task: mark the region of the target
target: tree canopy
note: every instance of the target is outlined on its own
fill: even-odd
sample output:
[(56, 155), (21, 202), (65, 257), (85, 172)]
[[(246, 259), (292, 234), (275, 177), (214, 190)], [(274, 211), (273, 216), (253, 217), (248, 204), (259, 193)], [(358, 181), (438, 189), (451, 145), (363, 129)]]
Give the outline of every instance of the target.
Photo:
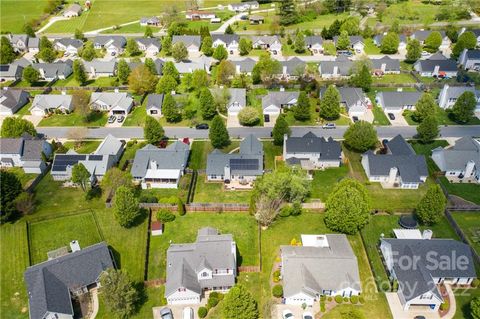
[(16, 55), (12, 46), (9, 40), (6, 36), (2, 36), (0, 42), (0, 64), (8, 64), (12, 63), (15, 59)]
[(73, 61), (73, 74), (75, 79), (81, 86), (85, 85), (86, 81), (87, 81), (87, 77), (84, 66), (83, 62), (79, 59)]
[(280, 25), (284, 26), (294, 24), (297, 22), (298, 18), (298, 14), (294, 0), (282, 0), (279, 5)]
[(15, 199), (22, 193), (22, 185), (20, 181), (17, 176), (13, 173), (5, 170), (0, 170), (0, 202), (1, 206), (0, 213), (0, 223), (4, 223), (10, 220), (15, 214), (17, 210), (14, 204)]
[(203, 120), (208, 120), (213, 118), (217, 113), (214, 98), (212, 94), (208, 88), (205, 88), (201, 90), (199, 99), (200, 103), (200, 107)]
[(123, 227), (130, 227), (139, 216), (140, 216), (141, 212), (138, 199), (135, 194), (132, 188), (124, 186), (119, 186), (116, 190), (114, 201), (114, 216), (118, 223)]
[(167, 74), (167, 75), (164, 74), (160, 79), (157, 84), (155, 89), (156, 93), (165, 93), (163, 94), (170, 93), (177, 90), (176, 89), (178, 84), (174, 77), (171, 77), (173, 76)]
[(167, 122), (172, 123), (173, 123), (177, 122), (181, 120), (181, 114), (178, 108), (175, 100), (171, 94), (167, 93), (168, 94), (165, 94), (162, 106), (162, 113), (167, 121)]
[(214, 58), (220, 61), (224, 60), (228, 58), (228, 53), (226, 49), (223, 45), (218, 45), (215, 49), (213, 54), (213, 58)]
[(29, 65), (23, 69), (22, 74), (22, 78), (31, 85), (39, 80), (40, 75), (39, 71), (34, 68), (33, 66)]
[(439, 133), (438, 122), (435, 116), (431, 115), (425, 118), (417, 127), (417, 136), (419, 140), (423, 143), (429, 143), (433, 141), (438, 135)]
[(310, 101), (305, 91), (301, 91), (298, 98), (297, 103), (293, 108), (294, 118), (300, 121), (304, 121), (309, 120), (311, 116), (310, 111)]
[(338, 90), (334, 85), (329, 85), (325, 91), (320, 101), (320, 117), (328, 120), (332, 120), (338, 118), (340, 114), (340, 94)]
[(83, 191), (86, 192), (88, 187), (90, 183), (90, 179), (91, 175), (90, 173), (82, 163), (78, 163), (73, 166), (72, 171), (72, 175), (71, 179), (73, 183), (80, 185)]
[(129, 88), (136, 94), (141, 95), (148, 93), (154, 92), (157, 82), (157, 77), (153, 74), (151, 72), (145, 65), (140, 65), (135, 68), (131, 72), (128, 77)]
[(344, 134), (345, 144), (349, 147), (359, 152), (364, 152), (370, 149), (374, 148), (378, 141), (377, 133), (373, 125), (368, 122), (364, 121), (359, 121), (351, 124)]
[(131, 71), (129, 66), (127, 62), (123, 59), (120, 59), (117, 65), (117, 75), (118, 79), (122, 84), (126, 84), (128, 83), (128, 79)]
[(222, 118), (218, 115), (217, 115), (213, 118), (209, 131), (209, 138), (211, 143), (214, 148), (222, 148), (229, 145), (230, 143), (230, 139), (229, 134)]
[(124, 271), (113, 269), (109, 269), (100, 275), (100, 282), (103, 292), (103, 299), (107, 308), (119, 318), (128, 318), (135, 312), (136, 304), (139, 300), (139, 294), (135, 287), (134, 283)]
[(245, 56), (243, 55), (248, 55), (249, 53), (252, 49), (252, 41), (246, 38), (241, 38), (239, 44), (239, 49), (240, 55)]
[(153, 144), (157, 144), (164, 136), (164, 132), (163, 128), (159, 122), (154, 118), (150, 116), (147, 116), (145, 121), (144, 130), (144, 136), (148, 143)]
[(393, 32), (389, 32), (388, 34), (383, 37), (380, 48), (382, 53), (388, 54), (392, 54), (397, 53), (398, 48), (400, 41), (398, 34)]
[(129, 187), (129, 188), (133, 187), (132, 181), (132, 177), (130, 173), (126, 171), (122, 171), (119, 167), (111, 167), (105, 174), (101, 181), (101, 186), (107, 194), (110, 193), (114, 194), (117, 189), (121, 186)]
[(473, 319), (480, 319), (480, 297), (474, 297), (470, 302), (470, 308), (471, 314)]
[(291, 134), (291, 130), (285, 118), (285, 114), (281, 114), (278, 117), (272, 130), (273, 143), (276, 145), (283, 145), (284, 137), (284, 135), (290, 136)]
[(474, 116), (474, 112), (476, 108), (476, 98), (474, 92), (466, 91), (460, 95), (455, 103), (452, 108), (451, 112), (455, 120), (460, 123), (466, 123)]
[(3, 121), (1, 129), (1, 136), (11, 138), (20, 137), (23, 133), (27, 133), (35, 137), (37, 133), (33, 124), (29, 121), (25, 119), (18, 117), (6, 117)]
[(415, 110), (413, 114), (414, 119), (418, 122), (422, 122), (426, 117), (435, 115), (437, 107), (438, 107), (434, 99), (430, 93), (424, 92), (417, 102), (415, 106)]
[(339, 36), (337, 40), (337, 45), (336, 45), (339, 50), (346, 50), (350, 48), (350, 39), (347, 31), (342, 31)]
[(207, 56), (211, 56), (213, 53), (213, 42), (211, 36), (207, 36), (203, 38), (201, 48), (202, 53)]
[(424, 42), (424, 49), (428, 52), (434, 53), (437, 52), (442, 42), (442, 37), (441, 33), (437, 31), (432, 31), (427, 37)]
[(445, 210), (447, 201), (445, 196), (441, 188), (438, 184), (433, 184), (428, 188), (427, 192), (420, 201), (416, 207), (415, 214), (424, 225), (431, 225), (435, 224), (440, 221), (442, 217)]
[(406, 61), (411, 62), (413, 62), (417, 60), (421, 57), (422, 49), (420, 43), (417, 39), (413, 39), (408, 41), (407, 48)]
[(242, 108), (238, 114), (238, 118), (241, 125), (246, 126), (253, 126), (257, 125), (260, 121), (260, 119), (259, 114), (256, 108), (249, 106)]
[(174, 44), (172, 48), (172, 55), (176, 62), (179, 62), (185, 60), (188, 56), (188, 52), (186, 47), (184, 43), (182, 42), (178, 42)]
[(366, 92), (370, 91), (372, 83), (373, 82), (371, 72), (369, 67), (367, 63), (361, 63), (360, 61), (361, 64), (356, 73), (351, 77), (350, 82), (353, 86), (362, 88)]
[(225, 296), (223, 302), (223, 308), (222, 310), (224, 319), (259, 319), (259, 313), (256, 302), (248, 290), (244, 286), (240, 285), (234, 285)]

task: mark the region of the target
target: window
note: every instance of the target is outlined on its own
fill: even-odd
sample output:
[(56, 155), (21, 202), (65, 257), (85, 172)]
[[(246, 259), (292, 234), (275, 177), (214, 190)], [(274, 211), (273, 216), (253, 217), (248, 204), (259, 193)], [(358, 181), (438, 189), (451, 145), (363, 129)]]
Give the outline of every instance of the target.
[(207, 272), (203, 272), (202, 275), (202, 277), (208, 277), (208, 273)]

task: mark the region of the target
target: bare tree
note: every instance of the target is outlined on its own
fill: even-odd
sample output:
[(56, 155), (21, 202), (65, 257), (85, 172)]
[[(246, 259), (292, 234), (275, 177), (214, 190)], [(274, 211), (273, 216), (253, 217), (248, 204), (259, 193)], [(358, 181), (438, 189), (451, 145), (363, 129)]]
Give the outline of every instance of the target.
[(84, 122), (88, 122), (88, 118), (90, 113), (89, 103), (90, 95), (87, 91), (81, 90), (77, 90), (72, 93), (72, 101), (75, 112), (81, 116)]

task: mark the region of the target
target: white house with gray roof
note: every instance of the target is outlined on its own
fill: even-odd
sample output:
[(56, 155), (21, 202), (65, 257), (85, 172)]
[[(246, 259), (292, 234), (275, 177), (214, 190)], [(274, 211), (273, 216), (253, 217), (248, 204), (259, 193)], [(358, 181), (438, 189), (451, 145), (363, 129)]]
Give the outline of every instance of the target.
[(236, 244), (231, 234), (220, 234), (217, 229), (209, 227), (199, 229), (196, 242), (192, 243), (171, 244), (167, 251), (166, 272), (165, 297), (169, 305), (194, 304), (198, 304), (204, 296), (204, 292), (209, 291), (216, 291), (225, 292), (235, 285), (235, 280), (237, 273), (237, 267)]
[(117, 62), (114, 60), (107, 61), (95, 59), (91, 61), (84, 61), (84, 67), (86, 73), (90, 79), (95, 79), (101, 77), (112, 77), (116, 75)]
[(338, 57), (333, 61), (320, 61), (318, 70), (322, 78), (327, 79), (346, 78), (351, 75), (351, 70), (354, 65), (354, 62), (345, 57)]
[[(430, 34), (435, 31), (429, 30), (417, 30), (409, 37), (412, 39), (417, 39), (423, 47), (425, 41), (430, 35)], [(442, 38), (441, 46), (438, 48), (442, 51), (449, 48), (451, 44), (451, 39), (447, 36), (445, 31), (439, 31), (440, 34)]]
[(252, 47), (255, 49), (263, 49), (269, 51), (271, 54), (276, 55), (280, 55), (281, 53), (282, 45), (280, 40), (278, 36), (274, 35), (275, 36), (269, 36), (266, 35), (262, 36), (253, 36), (251, 37), (252, 43)]
[[(345, 107), (350, 117), (356, 116), (357, 117), (363, 117), (366, 113), (369, 107), (370, 102), (367, 97), (363, 92), (362, 88), (348, 87), (336, 87), (340, 95), (340, 102), (341, 106)], [(320, 91), (320, 98), (322, 98), (327, 88), (322, 88)]]
[(73, 62), (69, 60), (65, 61), (66, 62), (60, 61), (52, 63), (35, 63), (31, 66), (36, 69), (39, 73), (40, 80), (48, 81), (52, 81), (60, 79), (65, 79), (70, 76), (73, 72), (72, 68)]
[(5, 89), (0, 90), (0, 115), (6, 116), (15, 114), (20, 108), (26, 105), (29, 101), (30, 95), (27, 91), (16, 89), (3, 88)]
[(17, 64), (4, 64), (0, 65), (0, 82), (11, 81), (15, 81), (21, 79), (23, 74), (23, 67)]
[(308, 133), (300, 137), (292, 137), (284, 136), (283, 151), (283, 159), (290, 165), (299, 165), (304, 169), (310, 170), (317, 169), (323, 169), (331, 167), (340, 167), (342, 160), (342, 151), (340, 143), (331, 138), (318, 137), (310, 131)]
[(164, 98), (164, 94), (158, 94), (152, 93), (147, 96), (147, 98), (146, 111), (148, 116), (161, 117), (162, 115), (162, 107)]
[(181, 75), (189, 73), (193, 73), (193, 71), (198, 70), (203, 70), (210, 74), (210, 70), (211, 66), (216, 60), (210, 57), (204, 56), (200, 56), (202, 57), (192, 58), (188, 61), (174, 62), (175, 67)]
[(236, 12), (243, 12), (248, 11), (254, 9), (258, 9), (259, 7), (259, 3), (256, 1), (248, 1), (244, 2), (228, 4), (227, 9), (228, 7), (228, 10)]
[(417, 102), (423, 93), (415, 91), (381, 91), (376, 94), (376, 102), (378, 106), (382, 108), (384, 112), (391, 113), (400, 113), (406, 110), (414, 110)]
[(285, 245), (280, 247), (281, 253), (281, 271), (285, 304), (290, 305), (300, 305), (304, 304), (311, 306), (320, 299), (320, 295), (349, 297), (361, 294), (361, 284), (357, 259), (345, 234), (306, 235), (301, 234), (302, 246), (297, 246)]
[(211, 47), (216, 48), (221, 45), (225, 47), (225, 48), (229, 54), (230, 55), (238, 55), (239, 53), (239, 44), (240, 38), (238, 35), (234, 34), (211, 34), (212, 42), (213, 42)]
[(400, 60), (396, 59), (393, 59), (388, 56), (385, 56), (379, 59), (370, 59), (370, 61), (372, 65), (372, 72), (373, 74), (378, 76), (386, 74), (400, 74)]
[(125, 37), (121, 36), (113, 35), (108, 36), (97, 36), (92, 40), (94, 45), (94, 49), (102, 49), (106, 50), (107, 54), (110, 56), (115, 56), (123, 53), (127, 42)]
[(296, 105), (299, 95), (299, 91), (270, 91), (267, 95), (262, 98), (262, 106), (264, 115), (279, 115), (283, 109), (286, 109)]
[(251, 75), (251, 74), (256, 63), (255, 59), (249, 58), (245, 58), (241, 60), (238, 60), (230, 61), (235, 67), (235, 71), (237, 75), (242, 74)]
[(280, 61), (281, 68), (279, 74), (275, 74), (277, 75), (275, 76), (281, 80), (289, 81), (292, 80), (296, 80), (301, 76), (305, 74), (306, 63), (297, 57), (293, 57), (293, 58), (284, 61)]
[(172, 45), (174, 45), (177, 43), (183, 43), (187, 49), (188, 53), (191, 54), (197, 54), (200, 52), (201, 42), (201, 37), (197, 35), (174, 35), (172, 39)]
[(44, 116), (50, 113), (58, 112), (67, 113), (73, 111), (72, 95), (68, 95), (64, 92), (61, 94), (39, 94), (35, 96), (31, 106), (30, 106), (29, 110), (32, 115)]
[(140, 51), (145, 52), (150, 55), (157, 55), (161, 50), (161, 45), (160, 41), (156, 38), (137, 38), (135, 40), (137, 44)]
[(78, 55), (79, 50), (83, 47), (83, 43), (82, 41), (78, 39), (66, 38), (62, 38), (58, 39), (55, 39), (53, 43), (54, 47), (56, 50), (65, 52), (65, 55)]
[(223, 181), (228, 180), (230, 181), (251, 182), (259, 176), (263, 176), (263, 145), (254, 135), (250, 134), (241, 141), (239, 151), (238, 153), (232, 153), (226, 154), (217, 149), (213, 151), (208, 155), (206, 173), (208, 181)]
[[(353, 49), (355, 53), (359, 54), (364, 53), (365, 44), (362, 36), (351, 36), (349, 37), (350, 41), (350, 48)], [(334, 36), (333, 39), (333, 41), (336, 47), (338, 47), (337, 44), (339, 36)]]
[(422, 60), (418, 60), (413, 66), (414, 70), (422, 76), (427, 77), (432, 77), (449, 78), (457, 76), (458, 69), (456, 60), (448, 59), (444, 56), (440, 54), (435, 54), (429, 58)]
[(411, 145), (407, 143), (401, 135), (398, 135), (386, 143), (387, 154), (376, 154), (370, 150), (362, 155), (361, 163), (370, 182), (379, 182), (383, 188), (418, 189), (421, 183), (425, 182), (428, 176), (428, 171), (425, 156), (416, 154)]
[[(406, 50), (408, 40), (406, 35), (402, 34), (399, 34), (399, 38), (400, 42), (399, 43), (398, 50)], [(380, 47), (383, 39), (387, 33), (386, 31), (385, 33), (376, 35), (373, 38), (373, 43), (378, 47)]]
[(83, 8), (82, 10), (82, 6), (77, 3), (73, 3), (73, 4), (68, 7), (68, 8), (64, 10), (63, 15), (64, 17), (68, 18), (77, 17), (81, 15)]
[(460, 96), (464, 93), (468, 91), (474, 93), (475, 97), (477, 101), (476, 110), (474, 111), (479, 112), (480, 110), (480, 92), (473, 86), (452, 86), (445, 84), (439, 94), (438, 101), (439, 106), (443, 109), (447, 109), (452, 107)]
[(464, 49), (460, 55), (459, 59), (458, 60), (458, 64), (460, 65), (466, 70), (480, 71), (480, 50), (477, 49), (471, 50)]
[(67, 253), (60, 256), (27, 268), (24, 274), (24, 278), (27, 286), (27, 292), (29, 303), (29, 315), (30, 319), (50, 319), (54, 318), (69, 319), (73, 319), (75, 314), (72, 301), (73, 297), (83, 295), (93, 288), (100, 287), (100, 277), (103, 272), (111, 268), (116, 268), (108, 246), (105, 242), (101, 242), (80, 250), (78, 244), (71, 244), (72, 252), (69, 253), (66, 247), (62, 250)]
[(30, 173), (39, 174), (45, 171), (47, 166), (44, 159), (46, 157), (48, 158), (52, 153), (52, 149), (50, 144), (46, 140), (33, 137), (25, 133), (22, 137), (16, 138), (0, 138), (0, 167), (22, 167), (25, 173)]
[(177, 141), (162, 149), (149, 144), (136, 152), (132, 168), (131, 173), (135, 182), (141, 184), (142, 189), (159, 188), (177, 188), (180, 178), (184, 175), (190, 152), (190, 146), (180, 141)]
[(142, 17), (140, 20), (140, 25), (143, 26), (159, 26), (161, 23), (160, 19), (158, 17), (152, 16), (154, 17)]
[(450, 182), (457, 183), (480, 183), (480, 141), (470, 136), (465, 136), (455, 142), (454, 146), (447, 148), (439, 147), (433, 150), (432, 151), (432, 158), (435, 163), (442, 172), (445, 172), (445, 176)]
[[(469, 285), (476, 276), (475, 268), (470, 246), (461, 242), (450, 239), (393, 239), (381, 238), (380, 243), (380, 248), (388, 271), (391, 277), (398, 281), (398, 289), (397, 294), (404, 311), (419, 309), (424, 310), (427, 306), (433, 312), (438, 311), (439, 307), (444, 301), (437, 285), (443, 283)], [(450, 262), (445, 263), (446, 259)]]
[(130, 111), (133, 105), (133, 98), (126, 92), (92, 92), (90, 100), (90, 107), (94, 110), (107, 111), (111, 114), (116, 115), (122, 115), (126, 116)]
[(318, 55), (323, 54), (323, 38), (320, 36), (306, 36), (305, 39), (305, 44), (307, 49), (314, 55)]
[(28, 50), (28, 41), (29, 39), (28, 35), (24, 34), (8, 34), (7, 37), (9, 40), (15, 52), (24, 52)]

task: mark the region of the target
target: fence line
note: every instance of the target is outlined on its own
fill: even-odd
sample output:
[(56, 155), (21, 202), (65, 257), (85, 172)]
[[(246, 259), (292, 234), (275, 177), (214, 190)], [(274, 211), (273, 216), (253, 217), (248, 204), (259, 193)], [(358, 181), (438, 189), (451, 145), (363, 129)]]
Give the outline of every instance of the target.
[(33, 181), (25, 188), (25, 191), (32, 194), (35, 188), (40, 182), (45, 175), (50, 171), (51, 167), (51, 163), (49, 163), (43, 172), (37, 175)]
[[(445, 217), (446, 215), (448, 221), (457, 234), (465, 244), (466, 244), (470, 247), (472, 254), (475, 259), (477, 263), (480, 263), (480, 257), (473, 247), (472, 247), (470, 242), (467, 237), (463, 232), (463, 230), (459, 227), (457, 223), (454, 219), (449, 209), (445, 209)], [(475, 211), (480, 211), (480, 210), (472, 210)]]
[(144, 281), (147, 282), (148, 276), (149, 256), (150, 243), (151, 231), (151, 220), (152, 220), (151, 216), (152, 212), (150, 208), (149, 210), (147, 226), (147, 231), (146, 250), (146, 256), (144, 268)]
[[(231, 203), (190, 203), (185, 205), (186, 212), (224, 212), (222, 211), (231, 212), (249, 212), (249, 204)], [(173, 212), (177, 212), (178, 204), (158, 203), (140, 203), (140, 208), (155, 209), (164, 209), (169, 210)]]
[(239, 266), (238, 268), (238, 272), (241, 273), (252, 273), (259, 272), (261, 271), (260, 266)]

